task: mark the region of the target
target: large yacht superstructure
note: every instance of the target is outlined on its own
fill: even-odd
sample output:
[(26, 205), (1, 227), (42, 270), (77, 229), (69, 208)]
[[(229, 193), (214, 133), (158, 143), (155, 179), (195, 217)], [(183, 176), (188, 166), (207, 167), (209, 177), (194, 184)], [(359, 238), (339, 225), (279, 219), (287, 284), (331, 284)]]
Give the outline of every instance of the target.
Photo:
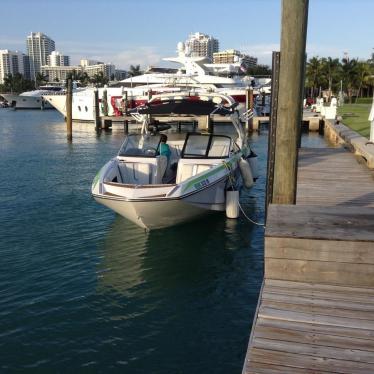
[[(163, 58), (165, 61), (177, 63), (181, 65), (178, 69), (167, 69), (163, 68), (151, 69), (144, 74), (122, 80), (114, 86), (98, 89), (99, 102), (103, 102), (103, 93), (106, 91), (108, 105), (104, 109), (104, 105), (100, 106), (100, 115), (120, 115), (123, 111), (123, 102), (125, 97), (129, 109), (145, 103), (151, 95), (167, 92), (175, 91), (176, 93), (182, 90), (190, 89), (220, 92), (231, 96), (240, 103), (245, 103), (245, 89), (251, 82), (237, 78), (214, 75), (214, 71), (208, 67), (209, 60), (204, 57), (191, 57), (186, 54), (184, 43), (178, 43), (178, 57)], [(93, 121), (95, 117), (94, 88), (89, 88), (73, 93), (73, 120), (82, 121)], [(43, 95), (44, 99), (52, 105), (65, 116), (66, 112), (65, 104), (66, 99), (65, 95)]]

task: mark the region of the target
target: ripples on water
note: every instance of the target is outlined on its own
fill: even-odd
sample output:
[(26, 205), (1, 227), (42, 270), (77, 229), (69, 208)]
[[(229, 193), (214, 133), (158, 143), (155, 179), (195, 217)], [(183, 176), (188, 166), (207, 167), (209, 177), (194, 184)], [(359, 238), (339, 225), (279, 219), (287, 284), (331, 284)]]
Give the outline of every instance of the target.
[[(92, 125), (74, 125), (74, 139), (72, 145), (66, 142), (65, 125), (56, 111), (16, 111), (1, 109), (0, 114), (0, 176), (0, 225), (0, 371), (31, 369), (38, 371), (85, 371), (100, 372), (117, 371), (129, 373), (240, 373), (244, 358), (263, 271), (263, 229), (250, 224), (242, 218), (235, 220), (226, 219), (224, 214), (218, 214), (178, 227), (147, 233), (95, 202), (90, 195), (90, 185), (95, 174), (104, 163), (116, 154), (123, 139), (123, 132), (95, 134)], [(263, 222), (263, 206), (267, 140), (266, 135), (253, 135), (254, 147), (260, 157), (261, 178), (255, 187), (243, 196), (244, 208), (252, 218)]]

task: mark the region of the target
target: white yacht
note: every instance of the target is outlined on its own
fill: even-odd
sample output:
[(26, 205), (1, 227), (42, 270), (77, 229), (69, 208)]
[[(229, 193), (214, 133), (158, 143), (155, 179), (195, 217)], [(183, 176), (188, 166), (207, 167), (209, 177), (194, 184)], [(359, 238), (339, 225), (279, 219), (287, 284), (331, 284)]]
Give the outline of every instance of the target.
[(54, 107), (47, 101), (43, 99), (43, 95), (51, 94), (63, 91), (63, 87), (50, 85), (46, 85), (44, 86), (40, 86), (38, 90), (27, 91), (20, 94), (1, 94), (8, 103), (9, 106), (15, 109), (54, 109)]
[[(225, 77), (214, 75), (214, 71), (209, 66), (205, 57), (191, 57), (186, 55), (183, 43), (178, 43), (178, 56), (171, 58), (165, 58), (164, 61), (174, 62), (181, 65), (180, 69), (157, 68), (151, 68), (144, 74), (126, 79), (118, 82), (117, 87), (110, 86), (105, 89), (107, 93), (107, 106), (105, 111), (103, 105), (100, 105), (100, 115), (118, 116), (122, 114), (123, 110), (123, 100), (126, 96), (129, 109), (134, 108), (147, 102), (150, 96), (171, 91), (178, 92), (182, 90), (194, 88), (197, 90), (204, 90), (224, 93), (231, 96), (240, 104), (244, 107), (245, 99), (245, 87), (251, 82), (245, 82), (239, 79)], [(94, 121), (95, 116), (94, 97), (94, 88), (88, 88), (74, 93), (73, 92), (72, 113), (73, 120), (80, 121)], [(44, 99), (52, 105), (65, 116), (66, 114), (66, 95), (43, 95)], [(103, 96), (104, 88), (98, 88), (99, 101), (103, 103)]]
[[(178, 98), (162, 95), (152, 98), (147, 104), (136, 109), (134, 115), (141, 119), (143, 124), (141, 133), (127, 136), (117, 156), (104, 165), (94, 179), (92, 186), (92, 194), (96, 201), (106, 206), (146, 230), (158, 229), (179, 224), (213, 211), (224, 211), (226, 207), (228, 190), (240, 191), (243, 185), (250, 188), (257, 176), (253, 166), (256, 156), (250, 149), (236, 109), (237, 104), (231, 97), (214, 93), (205, 95), (197, 98), (181, 93)], [(230, 116), (236, 133), (235, 137), (210, 133), (188, 133), (181, 139), (171, 139), (167, 141), (170, 151), (169, 157), (160, 154), (160, 135), (148, 133), (148, 115), (172, 115), (209, 115), (213, 113), (217, 115)]]

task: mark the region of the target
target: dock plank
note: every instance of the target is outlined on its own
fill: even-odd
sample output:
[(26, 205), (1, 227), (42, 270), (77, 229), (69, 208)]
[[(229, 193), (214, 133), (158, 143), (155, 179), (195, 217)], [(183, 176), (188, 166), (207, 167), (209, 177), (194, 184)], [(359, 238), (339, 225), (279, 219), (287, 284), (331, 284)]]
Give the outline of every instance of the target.
[[(297, 353), (290, 353), (283, 351), (264, 349), (253, 347), (250, 357), (250, 360), (256, 363), (258, 362), (272, 365), (276, 367), (289, 367), (310, 370), (306, 372), (323, 371), (330, 373), (339, 373), (350, 374), (354, 373), (363, 374), (367, 374), (372, 373), (373, 365), (370, 363), (355, 361), (342, 360), (322, 357), (308, 355)], [(252, 369), (250, 365), (246, 373), (250, 373)], [(288, 372), (277, 371), (280, 373), (286, 373)]]
[(263, 324), (256, 327), (255, 338), (261, 338), (305, 344), (309, 343), (315, 345), (352, 349), (371, 352), (371, 358), (373, 357), (374, 347), (374, 339), (369, 340), (369, 339), (353, 337), (341, 336), (329, 333), (324, 329), (319, 332), (309, 324), (305, 324), (304, 329), (299, 329), (295, 328), (294, 324), (284, 324), (280, 327), (272, 326), (268, 326)]
[(284, 352), (318, 357), (328, 359), (338, 359), (344, 361), (358, 362), (372, 364), (374, 363), (374, 357), (373, 353), (366, 350), (354, 349), (348, 347), (348, 341), (346, 347), (342, 348), (333, 346), (324, 345), (326, 346), (319, 345), (309, 342), (296, 342), (288, 340), (270, 339), (257, 336), (254, 341), (254, 347), (259, 349)]
[(337, 285), (345, 283), (354, 286), (374, 287), (373, 264), (355, 264), (335, 262), (286, 259), (270, 258), (266, 258), (265, 265), (265, 277), (277, 279), (282, 279), (296, 281), (302, 281), (319, 282), (327, 284), (335, 284)]

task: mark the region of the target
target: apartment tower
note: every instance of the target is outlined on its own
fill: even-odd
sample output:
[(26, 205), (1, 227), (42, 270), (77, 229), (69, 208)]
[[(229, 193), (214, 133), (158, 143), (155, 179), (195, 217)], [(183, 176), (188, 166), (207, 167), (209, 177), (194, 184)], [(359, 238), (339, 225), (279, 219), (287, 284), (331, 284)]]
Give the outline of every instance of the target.
[(46, 35), (40, 32), (32, 32), (27, 38), (27, 54), (29, 55), (30, 63), (30, 67), (31, 79), (35, 80), (37, 73), (41, 73), (41, 66), (48, 64), (48, 56), (52, 54), (55, 49), (55, 42), (50, 38)]
[(48, 57), (47, 59), (48, 65), (53, 67), (56, 66), (70, 66), (70, 57), (65, 55), (62, 55), (60, 52), (56, 51), (52, 51), (52, 52)]
[(0, 50), (0, 84), (4, 84), (4, 78), (8, 75), (14, 75), (18, 73), (22, 74), (26, 79), (30, 79), (29, 72), (28, 59), (26, 55), (20, 52), (16, 51), (11, 51), (6, 49), (4, 50)]
[(191, 34), (185, 44), (187, 49), (187, 53), (192, 57), (206, 57), (213, 61), (213, 53), (218, 52), (219, 48), (219, 41), (211, 36), (197, 32), (198, 33)]

